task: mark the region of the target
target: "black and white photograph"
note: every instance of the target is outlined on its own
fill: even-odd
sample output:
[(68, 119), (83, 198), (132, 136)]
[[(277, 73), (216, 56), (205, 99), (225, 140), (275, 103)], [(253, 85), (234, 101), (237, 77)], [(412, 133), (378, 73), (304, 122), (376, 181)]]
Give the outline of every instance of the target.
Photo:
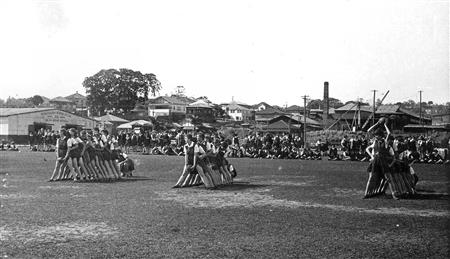
[(450, 258), (450, 0), (135, 0), (0, 0), (0, 258), (421, 258)]

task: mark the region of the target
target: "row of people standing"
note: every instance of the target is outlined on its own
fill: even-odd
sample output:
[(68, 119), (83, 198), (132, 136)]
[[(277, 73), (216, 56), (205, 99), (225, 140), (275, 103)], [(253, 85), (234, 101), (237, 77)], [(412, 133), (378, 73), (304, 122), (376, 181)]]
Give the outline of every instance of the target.
[(203, 183), (207, 189), (213, 189), (219, 186), (233, 183), (233, 179), (236, 175), (236, 170), (228, 161), (224, 156), (224, 152), (227, 146), (227, 144), (219, 139), (209, 137), (205, 139), (204, 134), (198, 134), (196, 138), (190, 134), (187, 134), (185, 138), (186, 143), (183, 148), (185, 156), (185, 164), (182, 173), (174, 187), (175, 188), (187, 187), (199, 185)]
[(372, 144), (366, 148), (366, 152), (370, 155), (370, 163), (368, 168), (369, 176), (366, 186), (364, 198), (368, 198), (384, 194), (388, 186), (394, 199), (406, 198), (416, 194), (415, 187), (418, 181), (418, 178), (406, 157), (400, 158), (396, 157), (391, 141), (391, 133), (384, 118), (381, 118), (376, 124), (369, 128), (368, 132), (373, 134)]
[(60, 138), (57, 139), (56, 146), (56, 151), (57, 157), (54, 170), (49, 181), (72, 179), (75, 181), (86, 180), (116, 180), (121, 178), (120, 170), (118, 160), (119, 156), (118, 152), (114, 152), (111, 148), (111, 139), (108, 135), (108, 131), (104, 130), (100, 131), (96, 127), (91, 133), (84, 130), (78, 131), (73, 128), (67, 130), (63, 128), (60, 131)]
[(30, 149), (30, 150), (35, 151), (54, 151), (55, 149), (56, 144), (57, 140), (60, 136), (58, 132), (54, 130), (41, 128), (36, 131), (30, 131), (28, 135), (28, 141)]

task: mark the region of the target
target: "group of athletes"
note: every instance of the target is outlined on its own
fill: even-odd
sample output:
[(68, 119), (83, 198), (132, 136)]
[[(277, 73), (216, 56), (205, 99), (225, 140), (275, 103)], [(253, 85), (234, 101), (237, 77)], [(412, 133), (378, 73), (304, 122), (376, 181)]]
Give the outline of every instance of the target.
[(107, 130), (99, 131), (98, 127), (90, 131), (82, 130), (78, 131), (74, 128), (67, 129), (61, 128), (55, 145), (57, 157), (55, 167), (49, 181), (67, 180), (70, 179), (74, 181), (112, 180), (117, 180), (122, 177), (131, 176), (134, 166), (133, 161), (127, 157), (127, 155), (120, 150), (115, 148)]
[[(293, 148), (300, 148), (301, 140), (288, 134), (281, 135), (250, 135), (244, 141), (243, 145), (239, 145), (239, 139), (236, 134), (229, 140), (218, 134), (209, 134), (199, 133), (195, 136), (180, 131), (175, 136), (178, 155), (184, 155), (185, 159), (184, 167), (180, 177), (173, 188), (189, 187), (203, 184), (207, 189), (214, 189), (219, 186), (233, 183), (233, 179), (236, 175), (236, 170), (225, 157), (233, 156), (234, 152), (241, 151), (246, 153), (253, 148), (275, 150), (273, 155), (269, 150), (265, 157), (270, 156), (277, 158), (303, 158), (297, 157), (290, 157)], [(97, 127), (90, 131), (84, 130), (78, 131), (73, 128), (67, 130), (62, 128), (55, 144), (57, 159), (50, 181), (71, 179), (75, 181), (114, 180), (129, 176), (134, 169), (133, 161), (122, 152), (117, 141), (105, 130), (100, 131)], [(354, 147), (358, 147), (358, 154), (364, 147), (364, 152), (370, 162), (368, 168), (369, 176), (364, 197), (368, 198), (384, 193), (387, 187), (390, 187), (392, 195), (395, 199), (403, 198), (415, 194), (415, 188), (418, 178), (411, 166), (412, 162), (410, 149), (415, 148), (411, 145), (404, 145), (391, 135), (386, 119), (382, 118), (367, 131), (373, 137), (365, 144), (359, 145), (350, 140), (351, 145), (349, 150), (345, 139), (340, 143), (350, 158), (356, 152), (349, 152)], [(323, 150), (320, 145), (313, 154), (310, 149), (305, 149), (296, 155), (304, 156), (303, 159), (310, 159), (321, 158)]]
[(412, 167), (412, 162), (404, 153), (396, 154), (393, 148), (391, 132), (388, 126), (387, 119), (382, 118), (375, 124), (369, 128), (368, 133), (373, 134), (372, 143), (366, 148), (366, 152), (370, 157), (370, 162), (367, 171), (369, 172), (369, 176), (366, 187), (364, 198), (368, 198), (384, 194), (388, 186), (394, 199), (408, 198), (416, 194), (416, 190), (415, 187), (419, 179)]
[(233, 178), (237, 176), (236, 169), (228, 161), (224, 156), (227, 147), (227, 143), (217, 138), (205, 137), (204, 133), (200, 133), (195, 137), (189, 133), (185, 137), (185, 144), (183, 147), (183, 151), (185, 158), (185, 163), (182, 173), (177, 182), (173, 187), (174, 188), (189, 187), (204, 184), (207, 189), (214, 189), (219, 186), (233, 183)]

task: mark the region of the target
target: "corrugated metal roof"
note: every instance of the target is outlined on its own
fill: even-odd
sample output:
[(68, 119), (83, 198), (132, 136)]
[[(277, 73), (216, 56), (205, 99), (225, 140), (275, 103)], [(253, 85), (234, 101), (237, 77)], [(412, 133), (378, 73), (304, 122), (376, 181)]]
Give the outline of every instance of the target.
[[(289, 115), (291, 116), (287, 116), (293, 119), (294, 120), (298, 121), (303, 124), (304, 122), (304, 116), (302, 115)], [(317, 125), (321, 125), (321, 123), (318, 123), (320, 122), (314, 120), (307, 117), (306, 118), (306, 123), (308, 124)]]
[(119, 117), (109, 114), (99, 117), (94, 118), (96, 119), (103, 122), (120, 122), (125, 123), (129, 122), (129, 121)]
[(71, 99), (86, 99), (86, 97), (82, 95), (77, 92), (71, 95), (66, 96), (65, 98), (70, 100)]
[(303, 107), (301, 107), (297, 105), (293, 105), (289, 106), (286, 110), (287, 111), (293, 111), (298, 112), (299, 110), (303, 110)]
[(176, 104), (187, 105), (194, 102), (194, 100), (192, 100), (186, 97), (167, 96), (166, 96), (160, 96), (150, 100), (149, 101), (150, 104), (155, 104), (155, 102), (154, 101), (158, 99), (163, 99), (167, 102), (171, 104)]
[(231, 104), (227, 105), (228, 108), (232, 110), (237, 110), (235, 109), (243, 110), (252, 111), (252, 109), (250, 109), (240, 104), (234, 103), (229, 103)]
[(400, 105), (381, 105), (377, 108), (376, 113), (379, 114), (399, 114), (400, 112)]
[[(413, 117), (418, 118), (420, 119), (420, 115), (408, 110), (401, 108), (399, 108), (399, 113), (403, 113), (409, 115)], [(431, 118), (429, 117), (424, 116), (426, 115), (422, 115), (422, 120), (432, 121), (431, 120)]]
[(252, 106), (253, 109), (257, 109), (258, 107), (262, 105), (266, 106), (266, 108), (269, 107), (273, 107), (265, 102), (260, 102), (260, 103), (253, 105)]
[(189, 104), (189, 107), (195, 107), (208, 108), (212, 108), (211, 105), (202, 100), (199, 100), (193, 103)]
[(15, 115), (23, 114), (28, 113), (41, 112), (51, 110), (57, 110), (54, 108), (0, 108), (0, 117), (5, 117)]
[(50, 100), (50, 102), (63, 102), (68, 103), (72, 103), (74, 102), (66, 98), (59, 96), (57, 97), (56, 97)]
[[(334, 109), (335, 112), (350, 111), (354, 111), (358, 109), (358, 106), (354, 103), (347, 103), (349, 104), (345, 104), (345, 105), (338, 108)], [(361, 111), (372, 112), (372, 106), (362, 105), (361, 104), (360, 109)]]
[(275, 114), (286, 114), (286, 113), (275, 108), (271, 107), (268, 107), (264, 110), (258, 111), (257, 110), (255, 114), (258, 115)]

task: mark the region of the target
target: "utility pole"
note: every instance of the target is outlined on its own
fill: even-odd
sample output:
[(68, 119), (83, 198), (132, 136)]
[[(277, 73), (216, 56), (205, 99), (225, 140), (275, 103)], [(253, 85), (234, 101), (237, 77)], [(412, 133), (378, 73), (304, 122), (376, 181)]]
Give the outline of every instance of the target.
[(308, 97), (309, 99), (309, 96), (305, 95), (301, 97), (304, 99), (304, 139), (303, 137), (304, 144), (304, 148), (308, 147), (307, 146), (306, 137), (306, 131), (307, 133), (306, 126), (306, 112), (307, 114), (306, 101)]
[(419, 116), (420, 120), (419, 118), (419, 123), (421, 126), (423, 131), (422, 113), (422, 92), (424, 91), (420, 90), (419, 91)]
[(372, 125), (376, 124), (375, 123), (375, 111), (376, 107), (375, 109), (376, 104), (375, 102), (376, 94), (377, 90), (372, 90), (373, 92), (373, 106), (372, 121)]

